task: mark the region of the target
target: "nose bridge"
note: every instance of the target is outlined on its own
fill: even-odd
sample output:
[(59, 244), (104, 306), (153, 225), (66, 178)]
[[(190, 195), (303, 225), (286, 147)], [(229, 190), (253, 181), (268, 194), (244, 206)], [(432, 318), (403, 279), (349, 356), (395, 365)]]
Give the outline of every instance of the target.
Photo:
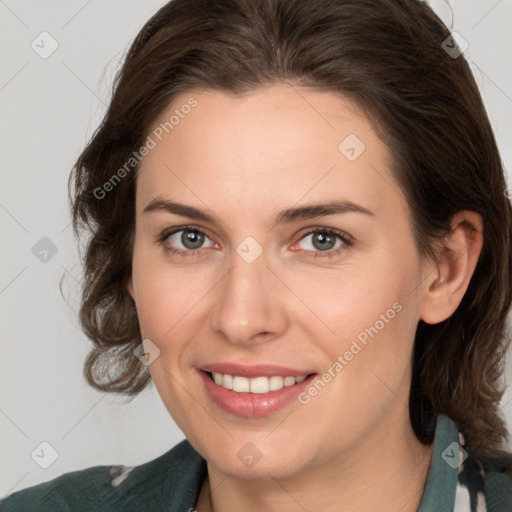
[(227, 339), (234, 343), (241, 343), (254, 342), (256, 336), (263, 333), (276, 334), (285, 328), (286, 321), (283, 307), (279, 304), (280, 294), (276, 293), (276, 283), (273, 283), (273, 275), (267, 267), (268, 261), (266, 255), (261, 248), (258, 255), (251, 240), (241, 243), (232, 254), (230, 271), (226, 275), (222, 286), (217, 289), (219, 294), (212, 318), (212, 327), (215, 331), (223, 333)]

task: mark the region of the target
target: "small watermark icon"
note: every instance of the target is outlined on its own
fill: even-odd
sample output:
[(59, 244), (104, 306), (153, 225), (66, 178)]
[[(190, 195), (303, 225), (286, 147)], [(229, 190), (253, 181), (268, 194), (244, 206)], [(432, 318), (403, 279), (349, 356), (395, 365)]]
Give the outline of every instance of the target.
[(47, 59), (58, 49), (59, 45), (58, 43), (52, 35), (45, 31), (42, 31), (31, 43), (31, 47), (33, 51), (39, 55), (42, 59)]
[(236, 250), (237, 254), (249, 264), (253, 262), (262, 254), (263, 250), (262, 246), (251, 236), (247, 236), (237, 247)]
[(237, 458), (248, 468), (252, 467), (261, 459), (262, 455), (261, 451), (251, 442), (247, 442), (237, 453)]
[(366, 147), (362, 140), (354, 134), (350, 134), (339, 144), (338, 149), (349, 161), (353, 162), (365, 151)]
[(59, 455), (57, 451), (51, 444), (46, 441), (43, 441), (32, 451), (31, 456), (35, 463), (43, 469), (47, 469), (58, 459)]
[(43, 263), (47, 263), (57, 253), (58, 249), (56, 245), (47, 237), (42, 237), (32, 248), (32, 253)]
[(456, 442), (452, 442), (442, 453), (441, 456), (450, 467), (456, 469), (467, 459), (468, 455), (465, 449), (461, 445)]
[(469, 48), (469, 44), (463, 37), (460, 33), (453, 31), (442, 43), (442, 47), (448, 54), (452, 59), (456, 59), (465, 52)]
[(141, 344), (137, 346), (134, 350), (134, 354), (141, 362), (144, 366), (148, 366), (154, 362), (158, 358), (160, 354), (160, 349), (149, 339), (144, 339)]

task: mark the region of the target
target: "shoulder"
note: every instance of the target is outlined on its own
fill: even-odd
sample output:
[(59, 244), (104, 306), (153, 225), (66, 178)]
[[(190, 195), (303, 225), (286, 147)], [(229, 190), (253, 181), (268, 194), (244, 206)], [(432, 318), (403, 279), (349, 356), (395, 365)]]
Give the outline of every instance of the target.
[(499, 454), (494, 457), (480, 459), (485, 470), (484, 487), (484, 494), (488, 512), (508, 512), (512, 511), (512, 456), (509, 454)]
[(202, 482), (206, 474), (206, 462), (192, 447), (188, 441), (184, 440), (164, 454), (153, 460), (135, 467), (113, 466), (97, 466), (78, 471), (70, 472), (52, 480), (14, 493), (0, 501), (0, 512), (43, 512), (116, 511), (131, 512), (129, 511), (174, 510), (174, 506), (185, 506), (191, 503), (193, 508)]

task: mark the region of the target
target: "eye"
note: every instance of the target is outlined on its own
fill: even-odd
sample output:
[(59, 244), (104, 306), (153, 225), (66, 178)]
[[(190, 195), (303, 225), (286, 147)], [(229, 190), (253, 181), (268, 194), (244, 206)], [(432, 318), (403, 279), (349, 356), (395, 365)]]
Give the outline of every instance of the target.
[[(156, 242), (164, 245), (164, 251), (181, 256), (197, 256), (202, 253), (202, 249), (220, 247), (215, 243), (202, 230), (192, 226), (186, 226), (163, 232)], [(337, 255), (351, 246), (353, 242), (351, 237), (345, 233), (331, 228), (316, 228), (304, 234), (296, 244), (310, 256), (317, 257), (329, 257)], [(296, 250), (294, 246), (291, 250)]]
[[(167, 246), (164, 248), (168, 251), (185, 256), (192, 255), (199, 252), (198, 249), (201, 249), (215, 246), (214, 242), (202, 231), (193, 227), (183, 227), (169, 232), (170, 231), (164, 232), (158, 241), (162, 243), (166, 242)], [(204, 245), (206, 241), (208, 245)]]
[(346, 234), (332, 228), (316, 228), (307, 233), (299, 240), (298, 245), (303, 244), (300, 248), (308, 252), (314, 252), (313, 257), (322, 256), (328, 257), (336, 255), (352, 245), (352, 239)]

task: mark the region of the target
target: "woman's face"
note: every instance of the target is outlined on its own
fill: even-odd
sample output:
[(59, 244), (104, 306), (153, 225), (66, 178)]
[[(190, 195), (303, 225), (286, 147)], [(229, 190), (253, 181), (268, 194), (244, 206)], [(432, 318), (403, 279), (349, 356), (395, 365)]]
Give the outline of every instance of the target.
[[(240, 98), (213, 91), (181, 93), (153, 127), (149, 152), (140, 165), (136, 194), (136, 226), (132, 278), (128, 287), (135, 301), (143, 339), (147, 339), (151, 375), (164, 404), (193, 446), (217, 469), (243, 477), (285, 477), (351, 453), (366, 442), (382, 442), (390, 428), (407, 422), (413, 339), (425, 292), (424, 279), (432, 269), (420, 260), (411, 229), (411, 215), (401, 190), (390, 171), (390, 152), (373, 130), (370, 122), (353, 103), (331, 93), (280, 84)], [(218, 372), (216, 384), (207, 372)]]

